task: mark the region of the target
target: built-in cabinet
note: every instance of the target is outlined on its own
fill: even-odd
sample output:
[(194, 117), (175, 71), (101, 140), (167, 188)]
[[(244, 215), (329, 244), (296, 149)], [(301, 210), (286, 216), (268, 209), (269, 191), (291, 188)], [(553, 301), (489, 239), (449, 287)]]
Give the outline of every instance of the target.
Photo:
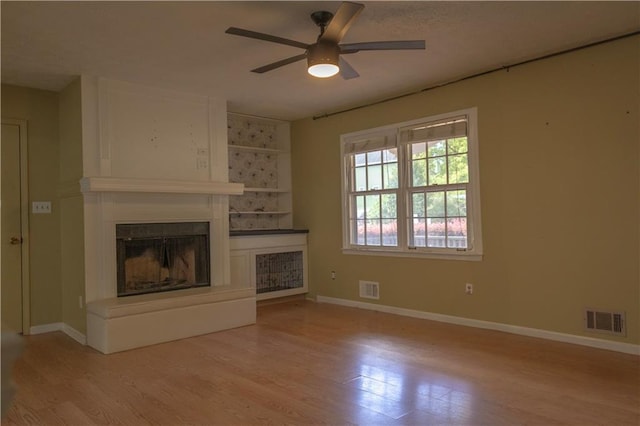
[(229, 181), (235, 183), (244, 183), (244, 194), (230, 197), (229, 204), (230, 230), (287, 229), (292, 228), (291, 187), (290, 127), (288, 122), (286, 122), (237, 114), (228, 114), (228, 147)]
[(239, 285), (248, 285), (255, 288), (257, 300), (267, 299), (306, 293), (308, 289), (307, 280), (307, 231), (292, 231), (290, 127), (288, 122), (230, 113), (228, 117), (228, 146), (229, 182), (245, 184), (243, 194), (229, 196), (230, 260), (231, 281)]
[(230, 240), (230, 266), (232, 282), (256, 288), (256, 299), (261, 300), (306, 293), (308, 289), (307, 264), (307, 233), (299, 231), (289, 231), (285, 233), (274, 233), (259, 235), (246, 235), (232, 236)]

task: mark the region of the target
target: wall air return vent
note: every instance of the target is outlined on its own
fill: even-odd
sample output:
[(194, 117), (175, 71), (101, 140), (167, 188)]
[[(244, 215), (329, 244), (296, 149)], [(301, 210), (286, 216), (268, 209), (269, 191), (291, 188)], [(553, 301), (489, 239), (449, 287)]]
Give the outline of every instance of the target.
[(587, 308), (585, 311), (585, 326), (587, 330), (604, 333), (619, 335), (626, 335), (625, 322), (625, 316), (624, 312), (613, 312), (596, 309)]
[(375, 299), (379, 299), (379, 283), (370, 281), (364, 281), (360, 280), (359, 283), (359, 296), (362, 298)]

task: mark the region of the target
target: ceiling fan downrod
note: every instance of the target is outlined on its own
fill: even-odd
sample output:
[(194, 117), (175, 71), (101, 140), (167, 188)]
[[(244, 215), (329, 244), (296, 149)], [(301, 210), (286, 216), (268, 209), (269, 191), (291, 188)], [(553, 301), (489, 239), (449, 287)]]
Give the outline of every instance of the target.
[(320, 27), (320, 35), (317, 37), (319, 38), (323, 35), (326, 27), (334, 16), (333, 13), (326, 11), (315, 11), (310, 16), (312, 20), (316, 25)]

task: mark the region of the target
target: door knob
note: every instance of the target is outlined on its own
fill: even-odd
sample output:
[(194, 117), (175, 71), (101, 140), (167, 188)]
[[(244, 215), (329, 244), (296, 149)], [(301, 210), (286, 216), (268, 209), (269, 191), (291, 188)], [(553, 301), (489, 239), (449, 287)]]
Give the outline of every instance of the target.
[(22, 242), (22, 238), (15, 237), (11, 237), (10, 240), (10, 244), (15, 245), (21, 244)]

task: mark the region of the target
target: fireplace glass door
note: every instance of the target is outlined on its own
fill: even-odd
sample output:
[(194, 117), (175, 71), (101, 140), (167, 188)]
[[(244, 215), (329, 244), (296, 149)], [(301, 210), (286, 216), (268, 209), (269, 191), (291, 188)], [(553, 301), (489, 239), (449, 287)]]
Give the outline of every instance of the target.
[(209, 260), (209, 222), (187, 222), (177, 223), (116, 224), (117, 270), (117, 278), (118, 296), (126, 296), (183, 289), (210, 285)]

